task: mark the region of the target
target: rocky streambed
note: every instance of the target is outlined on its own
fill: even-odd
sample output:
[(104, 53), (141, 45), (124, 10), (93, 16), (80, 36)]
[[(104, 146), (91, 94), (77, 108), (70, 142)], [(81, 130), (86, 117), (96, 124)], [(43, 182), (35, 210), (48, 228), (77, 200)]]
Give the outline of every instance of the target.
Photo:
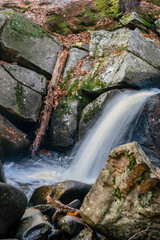
[[(159, 230), (160, 226), (159, 211), (159, 180), (160, 176), (158, 167), (159, 163), (159, 130), (160, 106), (159, 101), (160, 95), (159, 91), (160, 83), (160, 49), (159, 42), (149, 38), (147, 32), (152, 25), (157, 26), (157, 35), (159, 27), (156, 23), (148, 24), (135, 13), (126, 19), (122, 18), (120, 28), (114, 31), (100, 31), (92, 32), (90, 46), (83, 43), (78, 43), (71, 46), (62, 81), (57, 88), (61, 93), (58, 105), (52, 116), (44, 144), (44, 148), (68, 153), (77, 141), (81, 142), (87, 132), (94, 124), (106, 105), (110, 103), (120, 93), (127, 91), (138, 91), (145, 89), (157, 88), (144, 102), (140, 111), (129, 126), (133, 127), (130, 142), (108, 151), (108, 145), (104, 146), (107, 151), (111, 152), (107, 161), (107, 155), (103, 164), (108, 161), (93, 186), (89, 184), (71, 180), (73, 172), (66, 178), (66, 168), (71, 164), (69, 158), (56, 154), (43, 157), (49, 170), (43, 178), (40, 169), (44, 168), (43, 161), (39, 161), (42, 156), (21, 164), (12, 160), (17, 156), (28, 153), (30, 143), (34, 140), (43, 98), (45, 98), (47, 81), (49, 81), (57, 59), (57, 53), (63, 49), (63, 45), (52, 35), (17, 12), (4, 10), (0, 12), (0, 79), (1, 83), (0, 94), (0, 153), (1, 159), (6, 167), (10, 164), (10, 169), (14, 174), (7, 185), (2, 163), (0, 167), (0, 238), (31, 239), (60, 239), (101, 239), (116, 240), (143, 239), (147, 240), (160, 239)], [(34, 166), (31, 175), (35, 177), (35, 187), (38, 187), (33, 193), (28, 204), (26, 195), (19, 188), (23, 189), (25, 184), (24, 179), (30, 164)], [(46, 198), (49, 194), (56, 201), (56, 205), (48, 204)], [(22, 182), (18, 181), (13, 184), (15, 175), (21, 175)], [(74, 212), (67, 210), (68, 207), (74, 208)], [(91, 146), (88, 152), (94, 151)], [(46, 181), (50, 173), (50, 181)], [(39, 175), (43, 181), (37, 180)], [(39, 187), (44, 183), (48, 185)], [(26, 188), (30, 189), (29, 183)], [(10, 159), (14, 163), (9, 163)], [(17, 164), (18, 168), (13, 168)]]

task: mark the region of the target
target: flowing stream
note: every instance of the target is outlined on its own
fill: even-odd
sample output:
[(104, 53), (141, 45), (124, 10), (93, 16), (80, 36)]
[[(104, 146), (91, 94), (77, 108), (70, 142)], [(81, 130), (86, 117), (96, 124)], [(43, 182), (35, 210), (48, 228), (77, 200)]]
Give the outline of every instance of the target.
[(126, 90), (116, 95), (111, 101), (108, 101), (101, 115), (94, 126), (90, 130), (82, 142), (78, 150), (73, 149), (72, 156), (62, 156), (54, 152), (49, 156), (40, 155), (32, 159), (30, 158), (26, 158), (16, 162), (16, 158), (13, 162), (6, 162), (4, 166), (5, 168), (5, 172), (8, 183), (17, 186), (27, 193), (28, 197), (30, 196), (34, 189), (42, 185), (46, 184), (46, 185), (67, 179), (79, 180), (85, 182), (94, 182), (102, 168), (105, 164), (107, 157), (112, 149), (116, 146), (129, 142), (138, 118), (138, 116), (147, 98), (155, 93), (155, 90), (150, 90), (134, 91)]

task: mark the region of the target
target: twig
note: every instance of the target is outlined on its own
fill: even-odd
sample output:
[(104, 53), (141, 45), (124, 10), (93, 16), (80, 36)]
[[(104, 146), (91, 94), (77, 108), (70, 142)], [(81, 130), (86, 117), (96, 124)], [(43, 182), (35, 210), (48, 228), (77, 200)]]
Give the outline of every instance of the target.
[(129, 240), (133, 240), (134, 238), (135, 237), (142, 233), (149, 231), (153, 231), (152, 230), (151, 228), (150, 230), (148, 226), (147, 229), (146, 229), (134, 234), (133, 236), (128, 239)]

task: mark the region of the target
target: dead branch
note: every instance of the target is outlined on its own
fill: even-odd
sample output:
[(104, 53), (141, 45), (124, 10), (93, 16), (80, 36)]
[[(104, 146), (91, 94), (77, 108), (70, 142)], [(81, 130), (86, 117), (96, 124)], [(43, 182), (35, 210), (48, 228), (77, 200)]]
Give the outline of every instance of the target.
[(34, 157), (39, 149), (41, 143), (44, 136), (45, 136), (48, 126), (50, 118), (51, 113), (53, 108), (54, 92), (54, 90), (56, 87), (59, 81), (64, 69), (68, 54), (68, 52), (66, 49), (58, 54), (58, 58), (54, 69), (52, 74), (52, 78), (49, 83), (48, 87), (48, 91), (45, 102), (45, 106), (43, 112), (43, 114), (40, 127), (37, 132), (37, 134), (32, 147), (32, 154), (31, 152), (32, 157)]
[(147, 229), (141, 231), (136, 233), (131, 237), (127, 240), (132, 240), (140, 234), (148, 231), (152, 231), (152, 228), (151, 230), (148, 226)]
[(70, 213), (75, 213), (73, 214), (78, 215), (79, 211), (78, 209), (73, 208), (66, 205), (65, 205), (59, 201), (54, 199), (54, 198), (49, 195), (45, 198), (47, 199), (47, 203), (51, 205), (55, 208), (64, 212), (67, 214)]

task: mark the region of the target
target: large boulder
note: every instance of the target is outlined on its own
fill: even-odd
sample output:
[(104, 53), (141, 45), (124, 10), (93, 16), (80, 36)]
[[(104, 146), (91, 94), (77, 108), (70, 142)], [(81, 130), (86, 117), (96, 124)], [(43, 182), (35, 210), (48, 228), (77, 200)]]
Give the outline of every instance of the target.
[(76, 43), (78, 44), (71, 45), (69, 53), (69, 57), (68, 57), (64, 73), (64, 79), (67, 75), (67, 72), (70, 71), (71, 68), (75, 66), (76, 66), (79, 61), (87, 56), (88, 56), (89, 52), (89, 46), (87, 44), (83, 43)]
[(131, 141), (137, 141), (150, 159), (154, 165), (160, 167), (160, 163), (159, 159), (160, 153), (160, 147), (159, 149), (160, 143), (160, 126), (159, 122), (160, 116), (160, 93), (157, 93), (150, 97), (145, 104), (140, 114), (135, 128), (132, 135)]
[(10, 122), (4, 117), (1, 114), (0, 117), (0, 143), (2, 154), (6, 155), (15, 153), (19, 151), (20, 152), (21, 152), (28, 149), (29, 147), (29, 141), (26, 134), (25, 134), (17, 128)]
[(39, 210), (33, 208), (29, 208), (28, 210), (27, 208), (21, 220), (21, 223), (19, 227), (15, 237), (18, 239), (29, 240), (29, 239), (36, 240), (43, 240), (47, 237), (51, 230), (51, 224), (47, 221), (45, 219), (42, 214)]
[(20, 81), (16, 79), (7, 71), (1, 66), (0, 67), (0, 81), (1, 85), (0, 92), (0, 113), (4, 113), (7, 117), (7, 113), (12, 116), (11, 118), (13, 121), (14, 117), (17, 121), (24, 120), (22, 121), (36, 122), (39, 115), (40, 108), (41, 106), (41, 102), (42, 96), (34, 90), (24, 84), (26, 74), (22, 80)]
[(137, 31), (135, 29), (134, 31), (126, 29), (120, 29), (113, 32), (104, 31), (100, 31), (92, 32), (92, 35), (90, 47), (90, 56), (96, 57), (95, 62), (90, 72), (84, 77), (82, 82), (81, 89), (82, 89), (89, 93), (97, 92), (101, 92), (113, 88), (122, 87), (143, 88), (152, 86), (153, 87), (160, 87), (160, 80), (159, 82), (160, 74), (160, 46), (153, 41), (145, 37)]
[(27, 203), (27, 199), (24, 193), (18, 189), (12, 186), (5, 183), (0, 183), (0, 238), (4, 238), (9, 236), (12, 230), (17, 227), (17, 225), (19, 222), (25, 210)]
[(29, 20), (22, 15), (13, 11), (2, 11), (1, 13), (9, 16), (9, 20), (3, 29), (1, 33), (0, 48), (0, 54), (3, 59), (7, 61), (15, 61), (22, 65), (32, 69), (49, 77), (50, 77), (55, 65), (57, 57), (57, 52), (62, 50), (62, 44), (58, 40), (43, 29), (39, 26)]
[(2, 65), (7, 72), (15, 79), (21, 83), (25, 86), (42, 95), (44, 95), (46, 91), (46, 81), (47, 79), (42, 75), (38, 74), (31, 70), (21, 67), (17, 65), (6, 64), (2, 64)]
[[(112, 150), (108, 158), (106, 165), (102, 170), (93, 187), (85, 198), (82, 206), (80, 209), (80, 213), (82, 217), (93, 229), (107, 237), (108, 236), (116, 240), (127, 240), (136, 233), (137, 235), (133, 238), (139, 240), (139, 232), (141, 232), (141, 239), (149, 240), (150, 239), (160, 239), (160, 209), (159, 205), (160, 189), (160, 179), (156, 177), (154, 169), (149, 159), (140, 147), (136, 142), (133, 142), (128, 144), (122, 145)], [(141, 231), (148, 228), (150, 231)]]

